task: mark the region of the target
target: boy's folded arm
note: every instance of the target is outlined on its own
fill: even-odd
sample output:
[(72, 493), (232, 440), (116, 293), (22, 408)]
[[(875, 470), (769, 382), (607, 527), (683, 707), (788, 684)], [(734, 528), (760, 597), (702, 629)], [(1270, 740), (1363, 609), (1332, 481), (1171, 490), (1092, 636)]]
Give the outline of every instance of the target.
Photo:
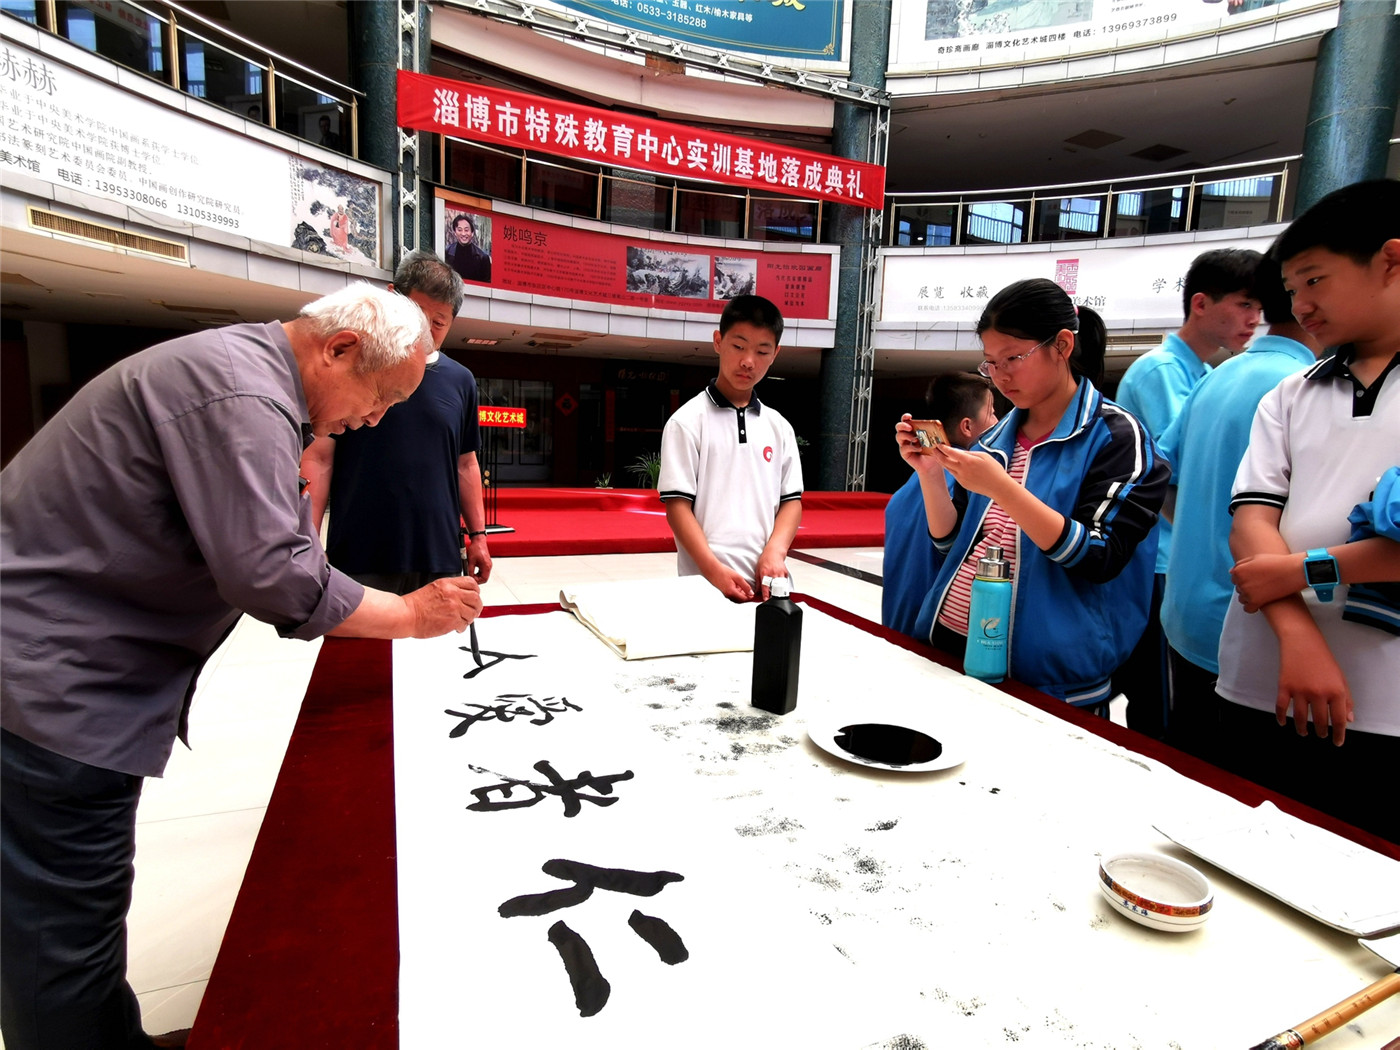
[[(1270, 602), (1303, 591), (1307, 585), (1304, 569), (1305, 551), (1286, 553), (1261, 553), (1241, 558), (1231, 570), (1231, 578), (1247, 611), (1253, 612)], [(1336, 560), (1342, 584), (1384, 583), (1400, 581), (1400, 543), (1383, 537), (1369, 537), (1326, 548)]]
[(1280, 642), (1280, 671), (1275, 710), (1278, 725), (1286, 725), (1291, 707), (1295, 730), (1300, 735), (1306, 735), (1308, 721), (1312, 722), (1316, 736), (1327, 736), (1330, 728), (1333, 743), (1339, 746), (1343, 743), (1346, 725), (1353, 719), (1353, 703), (1345, 676), (1302, 598), (1295, 595), (1266, 604), (1261, 611)]
[(1259, 503), (1238, 504), (1234, 509), (1229, 543), (1231, 551), (1237, 562), (1254, 555), (1267, 554), (1291, 554), (1288, 544), (1278, 529), (1282, 514), (1282, 507)]
[[(1258, 606), (1279, 641), (1281, 661), (1275, 712), (1280, 725), (1285, 724), (1291, 707), (1296, 731), (1305, 734), (1310, 717), (1319, 735), (1326, 735), (1331, 726), (1333, 742), (1340, 745), (1352, 713), (1352, 701), (1345, 677), (1300, 594), (1292, 593)], [(1240, 562), (1259, 556), (1292, 554), (1279, 531), (1281, 508), (1262, 504), (1243, 504), (1236, 508), (1230, 536), (1231, 551)]]
[(1342, 584), (1395, 582), (1400, 581), (1400, 541), (1378, 536), (1373, 536), (1329, 548), (1329, 552), (1337, 559)]

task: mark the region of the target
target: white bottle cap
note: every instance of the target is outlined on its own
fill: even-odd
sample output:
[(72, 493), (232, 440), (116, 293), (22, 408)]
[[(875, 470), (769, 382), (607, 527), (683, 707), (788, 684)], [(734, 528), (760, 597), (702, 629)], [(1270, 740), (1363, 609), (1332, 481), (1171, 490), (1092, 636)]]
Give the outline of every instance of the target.
[(785, 577), (776, 577), (771, 579), (771, 583), (769, 585), (771, 598), (786, 598), (790, 596), (791, 592), (791, 587), (789, 578)]

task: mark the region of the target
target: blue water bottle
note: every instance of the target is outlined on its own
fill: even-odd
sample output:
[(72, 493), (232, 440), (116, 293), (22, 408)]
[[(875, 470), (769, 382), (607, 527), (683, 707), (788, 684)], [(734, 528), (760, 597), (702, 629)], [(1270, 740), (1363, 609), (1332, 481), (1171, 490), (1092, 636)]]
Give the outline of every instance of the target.
[(984, 557), (980, 559), (971, 589), (967, 644), (964, 661), (965, 673), (986, 682), (997, 683), (1005, 679), (1008, 672), (1008, 631), (1011, 611), (1012, 587), (1009, 563), (1003, 558), (1003, 548), (989, 545)]

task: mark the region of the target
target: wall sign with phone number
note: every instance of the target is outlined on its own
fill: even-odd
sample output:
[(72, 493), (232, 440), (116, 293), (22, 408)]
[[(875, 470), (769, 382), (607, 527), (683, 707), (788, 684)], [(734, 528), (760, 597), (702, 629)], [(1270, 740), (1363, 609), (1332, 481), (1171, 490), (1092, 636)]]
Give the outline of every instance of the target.
[(526, 407), (511, 407), (479, 406), (478, 412), (479, 420), (479, 425), (484, 426), (526, 428)]

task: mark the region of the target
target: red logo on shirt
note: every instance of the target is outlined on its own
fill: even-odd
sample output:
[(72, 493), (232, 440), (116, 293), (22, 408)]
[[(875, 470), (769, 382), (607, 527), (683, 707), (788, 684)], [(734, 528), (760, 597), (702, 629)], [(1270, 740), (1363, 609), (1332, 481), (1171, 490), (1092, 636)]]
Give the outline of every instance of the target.
[(766, 462), (771, 462), (773, 455), (773, 448), (770, 446), (766, 446), (763, 451), (763, 455)]

